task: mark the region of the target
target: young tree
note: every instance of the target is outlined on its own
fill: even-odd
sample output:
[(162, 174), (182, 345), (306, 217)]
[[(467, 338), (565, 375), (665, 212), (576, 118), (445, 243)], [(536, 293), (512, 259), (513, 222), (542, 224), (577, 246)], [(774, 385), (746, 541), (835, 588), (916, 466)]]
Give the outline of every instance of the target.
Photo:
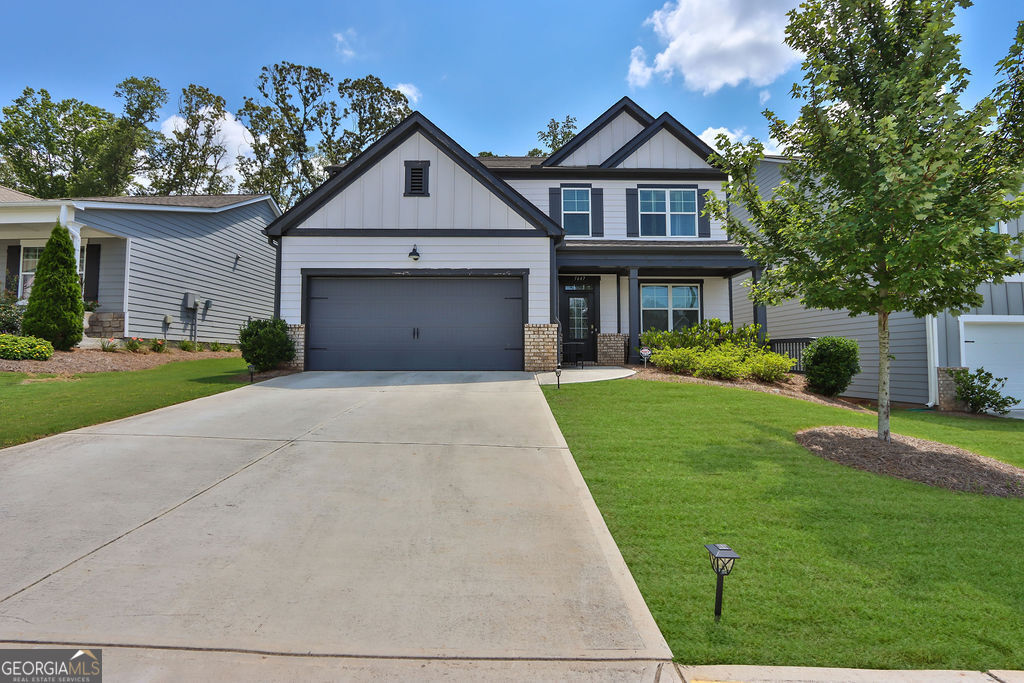
[(204, 87), (192, 84), (183, 89), (171, 135), (161, 135), (149, 154), (148, 167), (149, 187), (144, 190), (148, 194), (160, 195), (181, 194), (221, 194), (232, 191), (234, 181), (226, 172), (233, 157), (229, 154), (223, 139), (222, 126), (227, 114), (224, 98), (214, 94)]
[[(574, 137), (576, 132), (576, 118), (568, 115), (560, 122), (554, 118), (550, 119), (545, 130), (538, 131), (538, 140), (544, 144), (548, 149), (549, 154), (555, 151), (561, 147)], [(536, 156), (532, 152), (541, 150), (532, 150), (527, 154), (530, 156)]]
[(50, 341), (57, 350), (69, 350), (81, 341), (83, 333), (83, 320), (84, 308), (73, 243), (67, 229), (58, 223), (52, 231), (38, 262), (26, 309), (22, 321), (22, 334), (39, 337)]
[(876, 315), (879, 347), (878, 438), (889, 442), (889, 315), (908, 310), (919, 316), (981, 305), (978, 285), (1024, 270), (1013, 254), (1013, 239), (989, 230), (998, 219), (1006, 220), (1024, 213), (1024, 137), (1020, 136), (1024, 125), (1024, 22), (1020, 26), (1008, 56), (997, 64), (998, 85), (970, 109), (961, 104), (970, 73), (960, 64), (959, 37), (951, 32), (956, 7), (969, 7), (968, 0), (806, 0), (790, 16), (786, 42), (804, 55), (802, 84), (794, 85), (794, 96), (804, 101), (798, 118), (790, 124), (766, 110), (771, 132), (787, 152), (782, 184), (766, 199), (756, 186), (756, 169), (764, 148), (756, 140), (744, 146), (719, 135), (717, 164), (731, 176), (725, 188), (730, 200), (749, 211), (749, 225), (728, 212), (726, 202), (709, 196), (709, 211), (726, 223), (729, 236), (743, 244), (748, 255), (767, 269), (751, 291), (755, 302), (773, 304), (798, 295), (804, 306)]

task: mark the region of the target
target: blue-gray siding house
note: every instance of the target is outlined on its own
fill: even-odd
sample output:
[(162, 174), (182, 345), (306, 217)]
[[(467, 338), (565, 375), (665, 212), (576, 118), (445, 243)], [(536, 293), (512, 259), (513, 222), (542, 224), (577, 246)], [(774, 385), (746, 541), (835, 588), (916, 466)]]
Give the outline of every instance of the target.
[(0, 272), (4, 273), (4, 288), (24, 300), (31, 287), (36, 260), (54, 224), (66, 225), (79, 246), (79, 266), (85, 300), (97, 302), (88, 336), (136, 337), (236, 342), (239, 326), (248, 319), (273, 316), (274, 298), (275, 251), (262, 232), (281, 212), (269, 196), (239, 195), (148, 197), (108, 197), (44, 200), (8, 193), (0, 198)]

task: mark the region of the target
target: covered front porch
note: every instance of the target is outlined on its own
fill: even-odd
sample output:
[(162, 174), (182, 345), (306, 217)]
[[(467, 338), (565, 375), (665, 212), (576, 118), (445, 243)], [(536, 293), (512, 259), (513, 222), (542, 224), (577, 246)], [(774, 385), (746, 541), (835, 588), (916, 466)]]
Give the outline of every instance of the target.
[(39, 259), (54, 226), (59, 223), (68, 228), (75, 246), (83, 297), (92, 314), (88, 316), (92, 325), (85, 332), (90, 336), (124, 336), (124, 327), (127, 239), (74, 221), (74, 207), (59, 200), (30, 200), (23, 202), (6, 202), (0, 205), (0, 271), (3, 275), (4, 296), (25, 303), (30, 293)]
[[(733, 278), (748, 271), (757, 273), (756, 265), (744, 256), (739, 247), (732, 245), (630, 243), (612, 246), (594, 241), (567, 243), (556, 252), (558, 275), (554, 298), (555, 315), (560, 324), (563, 366), (610, 365), (639, 362), (640, 333), (649, 329), (680, 329), (711, 318), (734, 322)], [(763, 311), (752, 311), (754, 320), (763, 324)], [(748, 312), (742, 319), (751, 319)]]

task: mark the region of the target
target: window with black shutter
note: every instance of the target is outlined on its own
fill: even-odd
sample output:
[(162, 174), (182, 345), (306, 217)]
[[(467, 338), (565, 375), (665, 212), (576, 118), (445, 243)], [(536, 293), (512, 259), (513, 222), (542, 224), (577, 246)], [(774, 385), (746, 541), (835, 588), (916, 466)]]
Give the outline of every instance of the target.
[(429, 196), (429, 161), (405, 161), (405, 196)]

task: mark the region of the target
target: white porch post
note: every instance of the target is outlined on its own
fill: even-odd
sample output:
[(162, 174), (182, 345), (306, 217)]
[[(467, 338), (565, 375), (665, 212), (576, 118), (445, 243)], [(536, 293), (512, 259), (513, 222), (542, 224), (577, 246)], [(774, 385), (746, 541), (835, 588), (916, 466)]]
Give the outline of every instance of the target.
[(69, 212), (69, 206), (65, 204), (60, 206), (59, 221), (69, 232), (73, 243), (76, 272), (81, 272), (80, 254), (81, 248), (81, 224), (74, 221), (74, 211), (72, 207)]

